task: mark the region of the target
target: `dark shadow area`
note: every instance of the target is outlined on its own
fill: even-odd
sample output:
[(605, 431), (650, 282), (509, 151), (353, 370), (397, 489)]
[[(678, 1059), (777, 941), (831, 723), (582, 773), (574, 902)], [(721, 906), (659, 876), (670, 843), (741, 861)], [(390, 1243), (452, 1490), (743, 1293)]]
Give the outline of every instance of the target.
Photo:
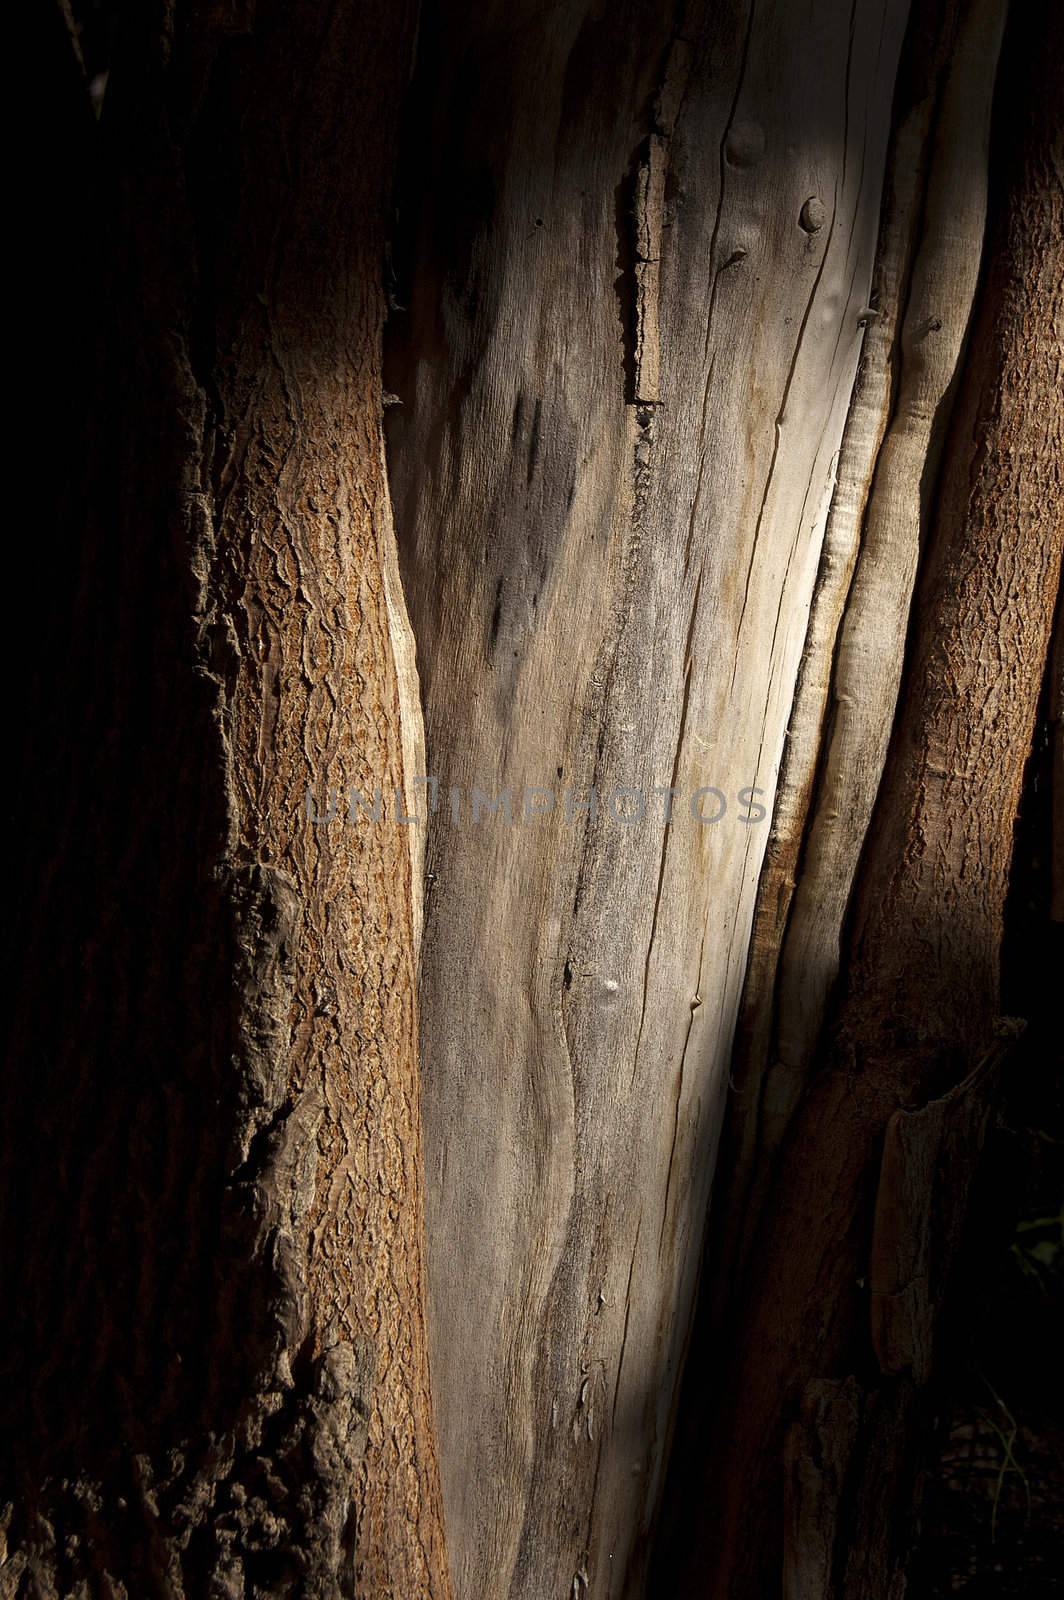
[(1064, 1334), (1064, 1053), (1061, 1046), (1061, 975), (1064, 971), (1064, 925), (1051, 919), (1049, 893), (1052, 835), (1053, 756), (1048, 674), (1018, 824), (1003, 958), (1004, 1012), (1026, 1021), (1026, 1029), (1004, 1083), (1000, 1113), (986, 1150), (952, 1312), (941, 1338), (941, 1382), (936, 1442), (927, 1468), (920, 1533), (913, 1560), (912, 1583), (919, 1600), (1045, 1600), (1064, 1591), (1064, 1418), (1060, 1374)]

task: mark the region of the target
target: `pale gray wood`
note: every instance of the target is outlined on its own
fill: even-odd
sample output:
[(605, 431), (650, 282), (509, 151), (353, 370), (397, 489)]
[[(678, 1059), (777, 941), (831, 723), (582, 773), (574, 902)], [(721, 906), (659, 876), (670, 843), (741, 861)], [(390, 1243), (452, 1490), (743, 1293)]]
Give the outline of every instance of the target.
[[(744, 1098), (734, 1180), (746, 1190), (751, 1235), (776, 1153), (810, 1070), (838, 970), (844, 920), (881, 778), (896, 705), (921, 538), (925, 536), (980, 269), (986, 213), (989, 123), (1005, 10), (1004, 0), (962, 0), (942, 6), (940, 27), (911, 45), (927, 75), (894, 129), (868, 325), (846, 426), (765, 863), (742, 1007), (744, 1026), (738, 1069)], [(727, 1295), (727, 1276), (745, 1253), (738, 1235), (725, 1248), (716, 1299)]]
[[(445, 7), (434, 18), (452, 90), (426, 117), (429, 175), (407, 326), (394, 353), (388, 459), (426, 707), (427, 757), (442, 799), (430, 832), (422, 989), (432, 1373), (452, 1567), (460, 1599), (640, 1594), (693, 1298), (731, 1044), (768, 824), (740, 820), (737, 792), (753, 785), (772, 803), (869, 296), (895, 69), (907, 7), (901, 1), (769, 3), (689, 15), (675, 33), (655, 6)], [(500, 817), (451, 823), (447, 789), (589, 786), (679, 789), (674, 825), (664, 828), (659, 799), (641, 827), (553, 815), (511, 827)], [(713, 827), (691, 819), (687, 797), (710, 784), (727, 794), (728, 814)]]

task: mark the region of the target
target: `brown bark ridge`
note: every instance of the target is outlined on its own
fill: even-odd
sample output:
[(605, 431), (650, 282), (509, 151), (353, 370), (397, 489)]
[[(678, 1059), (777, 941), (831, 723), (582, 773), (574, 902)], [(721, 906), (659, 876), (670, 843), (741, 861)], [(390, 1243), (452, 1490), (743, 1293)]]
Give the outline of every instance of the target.
[[(105, 103), (97, 184), (107, 294), (98, 308), (102, 378), (93, 402), (76, 618), (49, 641), (61, 695), (36, 720), (37, 811), (22, 818), (36, 896), (23, 907), (20, 998), (3, 1076), (3, 1594), (42, 1597), (357, 1596), (372, 1600), (441, 1600), (449, 1594), (430, 1413), (422, 1289), (422, 1226), (415, 985), (421, 871), (414, 830), (393, 820), (421, 760), (412, 645), (399, 594), (382, 444), (383, 261), (397, 109), (408, 76), (414, 19), (408, 5), (155, 4), (131, 10)], [(380, 826), (328, 829), (315, 823), (323, 792), (383, 789), (388, 810)]]
[(835, 1028), (784, 1141), (776, 1178), (761, 1216), (715, 1389), (719, 1409), (698, 1441), (700, 1528), (678, 1555), (679, 1593), (741, 1600), (781, 1589), (788, 1599), (878, 1600), (901, 1594), (935, 1325), (996, 1080), (1017, 1024), (999, 1017), (999, 953), (1014, 825), (1058, 594), (1064, 527), (1060, 375), (1064, 344), (1064, 252), (1059, 7), (1037, 4), (1017, 13), (1010, 31), (998, 114), (999, 196), (971, 345), (947, 444), (939, 493), (928, 526), (900, 707), (852, 908), (849, 952)]
[[(427, 755), (441, 795), (427, 843), (429, 882), (421, 979), (432, 1362), (454, 1587), (464, 1600), (616, 1599), (641, 1595), (696, 1286), (705, 1213), (766, 826), (741, 793), (771, 805), (848, 402), (866, 323), (894, 80), (908, 6), (845, 0), (734, 0), (722, 5), (491, 0), (473, 7), (433, 0), (422, 14), (410, 168), (398, 191), (412, 246), (412, 271), (397, 257), (401, 302), (389, 364), (388, 460), (425, 699)], [(473, 811), (474, 789), (514, 813)]]

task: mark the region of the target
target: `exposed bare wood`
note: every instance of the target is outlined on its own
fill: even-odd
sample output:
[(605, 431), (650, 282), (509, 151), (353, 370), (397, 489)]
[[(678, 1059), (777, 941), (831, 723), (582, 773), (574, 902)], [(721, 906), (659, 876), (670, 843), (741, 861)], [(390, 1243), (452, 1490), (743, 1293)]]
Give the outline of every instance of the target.
[(773, 1163), (810, 1068), (838, 969), (844, 918), (884, 764), (895, 708), (920, 542), (933, 492), (981, 259), (985, 217), (989, 118), (1005, 7), (1001, 0), (970, 0), (957, 6), (921, 8), (913, 19), (893, 141), (868, 328), (841, 454), (773, 822), (770, 852), (762, 875), (735, 1072), (745, 1114), (736, 1120), (742, 1147), (729, 1154), (732, 1181), (747, 1197), (734, 1213), (740, 1232), (716, 1266), (716, 1296), (725, 1299), (765, 1203)]
[[(39, 488), (45, 539), (16, 538), (7, 583), (35, 630), (7, 673), (16, 774), (9, 822), (14, 1043), (0, 1074), (0, 1568), (2, 1600), (862, 1600), (904, 1600), (912, 1504), (951, 1278), (985, 1131), (1024, 1021), (999, 1015), (1001, 929), (1041, 915), (1043, 732), (1023, 780), (1057, 607), (1049, 712), (1060, 775), (1064, 171), (1060, 0), (375, 0), (152, 0), (125, 6), (111, 57), (104, 0), (48, 0), (30, 54), (51, 59), (28, 130), (58, 135), (31, 244), (38, 400), (61, 465)], [(1021, 782), (1029, 784), (1020, 865), (1010, 867)]]
[[(737, 795), (753, 786), (771, 804), (869, 295), (895, 70), (906, 6), (818, 0), (811, 13), (783, 3), (691, 9), (675, 26), (651, 3), (617, 13), (575, 3), (431, 7), (425, 20), (424, 147), (432, 153), (416, 228), (408, 326), (399, 329), (389, 383), (403, 402), (389, 417), (389, 464), (426, 704), (428, 759), (442, 792), (556, 790), (554, 810), (521, 827), (441, 805), (427, 841), (430, 882), (422, 972), (433, 1364), (454, 1580), (462, 1597), (639, 1594), (696, 1284), (700, 1240), (766, 826)], [(627, 827), (610, 815), (610, 795), (625, 787), (648, 796), (647, 818)], [(600, 814), (565, 810), (563, 791), (584, 803), (595, 785)], [(671, 827), (656, 789), (677, 791)]]
[(794, 898), (802, 843), (809, 820), (825, 727), (839, 627), (853, 576), (875, 465), (890, 414), (894, 350), (906, 299), (926, 177), (932, 123), (956, 23), (956, 6), (946, 0), (929, 15), (911, 18), (900, 68), (873, 281), (859, 364), (845, 428), (774, 803), (769, 841), (760, 877), (733, 1064), (736, 1109), (727, 1126), (724, 1160), (730, 1186), (745, 1202), (732, 1208), (738, 1232), (719, 1244), (709, 1291), (719, 1308), (726, 1302), (744, 1251), (744, 1241), (760, 1211), (778, 1137), (769, 1137), (762, 1114), (762, 1098), (775, 1040), (776, 994), (781, 953)]

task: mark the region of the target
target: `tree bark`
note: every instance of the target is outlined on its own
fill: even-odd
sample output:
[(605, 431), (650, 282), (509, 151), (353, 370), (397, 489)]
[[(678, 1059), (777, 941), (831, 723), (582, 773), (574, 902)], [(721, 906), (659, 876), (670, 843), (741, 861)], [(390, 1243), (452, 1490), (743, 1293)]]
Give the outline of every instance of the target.
[(105, 106), (97, 193), (107, 282), (88, 477), (93, 495), (66, 671), (88, 713), (66, 740), (40, 722), (37, 752), (53, 808), (26, 823), (39, 874), (4, 1085), (4, 1434), (13, 1447), (5, 1485), (3, 1592), (22, 1596), (448, 1596), (429, 1401), (422, 1294), (422, 1221), (415, 992), (421, 868), (416, 831), (388, 819), (378, 829), (325, 830), (307, 817), (306, 793), (377, 786), (410, 794), (421, 738), (411, 640), (399, 588), (381, 433), (382, 262), (398, 108), (409, 70), (414, 18), (410, 7), (308, 4), (150, 7), (131, 12)]
[[(1007, 0), (413, 1), (153, 0), (128, 8), (98, 130), (68, 57), (41, 103), (61, 139), (38, 251), (43, 411), (65, 444), (41, 493), (56, 538), (21, 541), (11, 592), (30, 597), (37, 664), (13, 659), (24, 776), (13, 819), (12, 1038), (0, 1081), (0, 1426), (0, 1595), (428, 1600), (695, 1600), (899, 1600), (941, 1307), (982, 1136), (1018, 1022), (1000, 1016), (998, 959), (1015, 815), (1060, 579), (1063, 207), (1057, 20), (1047, 0), (1014, 6), (991, 150), (992, 110)], [(716, 1183), (704, 1292), (691, 1336), (711, 1184)]]
[(896, 707), (923, 526), (932, 502), (979, 273), (985, 221), (989, 119), (1005, 6), (993, 0), (986, 4), (923, 4), (913, 13), (898, 85), (868, 329), (847, 422), (758, 898), (733, 1068), (740, 1112), (730, 1120), (723, 1159), (735, 1199), (728, 1208), (735, 1230), (712, 1265), (712, 1294), (722, 1303), (743, 1265), (789, 1120), (809, 1074), (839, 969), (844, 924), (887, 752)]
[[(744, 1215), (747, 1271), (715, 1348), (714, 1394), (729, 1397), (691, 1446), (705, 1465), (693, 1492), (705, 1508), (677, 1561), (680, 1592), (739, 1600), (781, 1586), (786, 1596), (871, 1600), (902, 1594), (936, 1317), (946, 1289), (995, 1081), (1017, 1023), (999, 1017), (999, 955), (1014, 823), (1050, 638), (1064, 542), (1059, 375), (1064, 343), (1064, 206), (1059, 98), (1060, 20), (1051, 7), (1032, 7), (1017, 21), (1001, 108), (1003, 195), (940, 484), (921, 534), (926, 550), (899, 711), (855, 890), (844, 983), (833, 1028), (782, 1142), (771, 1186), (753, 1221)], [(735, 1231), (742, 1187), (725, 1191), (723, 1231)]]

